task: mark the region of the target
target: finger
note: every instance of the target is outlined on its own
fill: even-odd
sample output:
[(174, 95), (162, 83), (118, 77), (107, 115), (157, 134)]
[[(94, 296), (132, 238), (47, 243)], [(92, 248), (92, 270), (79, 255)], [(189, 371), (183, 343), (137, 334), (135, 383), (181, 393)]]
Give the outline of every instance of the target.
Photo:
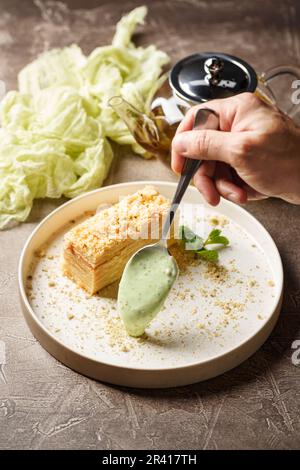
[(246, 184), (243, 187), (247, 194), (247, 200), (250, 201), (262, 200), (268, 198), (268, 196), (255, 190), (255, 189)]
[(258, 191), (247, 184), (238, 174), (234, 168), (230, 168), (230, 171), (233, 183), (237, 186), (243, 188), (244, 192), (245, 190), (247, 194), (247, 199), (248, 201), (253, 200), (259, 200), (267, 198), (268, 196)]
[[(196, 113), (200, 109), (209, 108), (216, 112), (219, 116), (220, 123), (220, 130), (227, 131), (231, 130), (231, 125), (235, 117), (237, 110), (238, 102), (234, 99), (235, 97), (225, 99), (215, 100), (210, 101), (209, 104), (205, 103), (192, 107), (186, 114), (184, 118), (180, 123), (176, 131), (176, 135), (180, 134), (183, 132), (192, 130)], [(176, 143), (174, 148), (172, 144), (172, 153), (171, 164), (173, 171), (177, 173), (181, 173), (183, 165), (182, 155), (176, 151)]]
[[(212, 161), (204, 161), (201, 166), (199, 170), (198, 169), (199, 174), (203, 175), (205, 174), (212, 177), (214, 175), (215, 167), (216, 162)], [(175, 173), (180, 174), (182, 173), (184, 163), (186, 158), (179, 155), (174, 155), (174, 159), (173, 157), (171, 163), (172, 168)]]
[(216, 162), (214, 161), (203, 161), (201, 165), (197, 172), (200, 176), (205, 175), (211, 178), (213, 178), (215, 174), (216, 164)]
[(219, 115), (220, 123), (220, 130), (227, 131), (231, 130), (231, 125), (233, 121), (238, 110), (238, 106), (240, 106), (240, 102), (234, 97), (213, 100), (208, 103), (203, 103), (199, 105), (193, 106), (185, 115), (183, 119), (180, 123), (175, 134), (187, 131), (192, 130), (195, 117), (196, 114), (199, 109), (208, 108), (214, 111)]
[(212, 205), (215, 206), (219, 203), (220, 199), (220, 196), (217, 190), (213, 181), (210, 177), (206, 175), (201, 175), (198, 171), (194, 177), (194, 184), (196, 187), (201, 193), (207, 202)]
[(215, 181), (215, 184), (218, 191), (221, 196), (226, 199), (238, 204), (245, 204), (247, 201), (248, 197), (247, 192), (245, 189), (238, 186), (228, 180), (224, 179), (220, 179)]
[(216, 188), (221, 196), (231, 201), (239, 204), (243, 204), (247, 202), (247, 196), (248, 198), (247, 192), (244, 188), (233, 182), (232, 177), (231, 171), (230, 167), (222, 163), (218, 163), (215, 174), (215, 184)]
[(171, 167), (174, 172), (181, 175), (183, 167), (185, 159), (185, 157), (181, 156), (182, 155), (175, 153), (172, 149), (171, 162)]
[(185, 131), (192, 130), (194, 122), (194, 119), (196, 111), (202, 107), (204, 106), (202, 105), (197, 105), (199, 106), (195, 106), (189, 109), (182, 120), (179, 124), (176, 130), (176, 134)]
[(176, 171), (182, 164), (182, 157), (185, 157), (197, 159), (222, 161), (230, 164), (232, 155), (232, 148), (234, 148), (234, 134), (232, 133), (213, 130), (196, 130), (192, 131), (188, 131), (176, 134), (172, 142), (172, 168)]
[(204, 161), (194, 177), (194, 183), (197, 188), (202, 194), (208, 203), (212, 205), (218, 205), (220, 198), (218, 192), (216, 189), (213, 179), (215, 172), (216, 166), (216, 162), (212, 161)]

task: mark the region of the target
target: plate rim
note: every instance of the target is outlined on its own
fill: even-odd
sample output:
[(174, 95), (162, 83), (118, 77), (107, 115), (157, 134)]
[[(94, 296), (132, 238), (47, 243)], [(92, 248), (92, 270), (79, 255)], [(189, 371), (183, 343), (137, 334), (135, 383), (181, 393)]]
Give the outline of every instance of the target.
[[(268, 323), (272, 322), (274, 314), (278, 311), (272, 330), (276, 324), (279, 316), (283, 293), (284, 274), (282, 260), (278, 249), (271, 235), (259, 220), (244, 208), (228, 200), (221, 198), (223, 204), (234, 207), (246, 214), (254, 223), (259, 225), (265, 236), (272, 245), (276, 253), (279, 271), (278, 273), (279, 279), (275, 279), (278, 286), (274, 300), (274, 307), (271, 314), (261, 322), (259, 329), (240, 343), (231, 349), (207, 359), (201, 361), (197, 360), (178, 366), (146, 367), (142, 367), (118, 364), (96, 359), (96, 358), (82, 353), (67, 345), (51, 333), (36, 315), (27, 297), (23, 279), (23, 269), (28, 247), (43, 225), (57, 213), (64, 210), (68, 206), (75, 204), (80, 200), (89, 197), (94, 194), (114, 189), (135, 186), (155, 185), (170, 186), (176, 188), (177, 182), (158, 180), (137, 180), (109, 185), (89, 191), (67, 201), (52, 211), (38, 223), (27, 239), (21, 252), (18, 265), (18, 286), (22, 304), (26, 309), (26, 313), (30, 315), (31, 319), (42, 331), (47, 336), (60, 347), (64, 348), (84, 360), (92, 361), (98, 364), (108, 367), (119, 368), (123, 370), (154, 373), (155, 372), (183, 370), (188, 368), (205, 366), (237, 351), (248, 343), (254, 340), (255, 336), (263, 332)], [(189, 186), (188, 189), (198, 191), (194, 186)], [(30, 324), (29, 326), (31, 332), (35, 336)], [(199, 197), (203, 199), (202, 195), (199, 192)], [(272, 329), (267, 336), (267, 339), (271, 333)], [(26, 316), (23, 312), (26, 321)], [(55, 357), (55, 354), (50, 353)], [(258, 347), (253, 353), (257, 351)]]

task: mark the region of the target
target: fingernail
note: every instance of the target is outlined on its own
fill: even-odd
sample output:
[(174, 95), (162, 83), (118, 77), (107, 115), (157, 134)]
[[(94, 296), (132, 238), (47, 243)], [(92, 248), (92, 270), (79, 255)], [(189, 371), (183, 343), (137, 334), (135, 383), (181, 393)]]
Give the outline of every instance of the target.
[(171, 167), (172, 171), (177, 175), (178, 175), (182, 174), (178, 171), (177, 172), (177, 168), (176, 170), (172, 165)]
[(233, 202), (238, 203), (240, 199), (238, 195), (235, 193), (229, 193), (227, 196), (228, 199)]
[(186, 150), (185, 140), (183, 136), (179, 134), (175, 136), (173, 140), (173, 146), (175, 151), (179, 154), (185, 154), (187, 149)]

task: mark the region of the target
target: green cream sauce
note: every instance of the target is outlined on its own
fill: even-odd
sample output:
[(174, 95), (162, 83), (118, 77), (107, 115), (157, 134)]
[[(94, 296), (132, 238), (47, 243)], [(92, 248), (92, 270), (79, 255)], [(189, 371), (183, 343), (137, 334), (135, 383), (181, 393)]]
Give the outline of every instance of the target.
[(161, 309), (168, 294), (177, 276), (177, 264), (173, 257), (169, 255), (167, 251), (159, 246), (143, 249), (131, 258), (126, 266), (119, 286), (118, 299), (118, 305), (126, 330), (129, 335), (137, 337), (142, 335), (151, 321)]

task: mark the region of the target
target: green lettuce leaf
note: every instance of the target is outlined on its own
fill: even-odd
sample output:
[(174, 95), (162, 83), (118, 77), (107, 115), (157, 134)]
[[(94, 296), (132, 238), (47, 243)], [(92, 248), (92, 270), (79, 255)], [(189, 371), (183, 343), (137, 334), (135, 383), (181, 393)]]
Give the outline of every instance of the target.
[(48, 197), (57, 198), (63, 196), (74, 197), (84, 192), (101, 186), (107, 176), (113, 157), (113, 153), (108, 139), (116, 142), (121, 145), (131, 145), (133, 150), (147, 158), (147, 153), (138, 145), (126, 126), (108, 104), (109, 99), (115, 95), (121, 95), (143, 112), (147, 112), (151, 98), (161, 83), (160, 78), (163, 66), (169, 61), (168, 56), (151, 45), (146, 48), (134, 46), (132, 38), (137, 26), (143, 24), (147, 11), (147, 7), (140, 7), (135, 9), (121, 19), (117, 25), (116, 32), (111, 45), (97, 47), (89, 56), (85, 56), (79, 46), (75, 45), (45, 52), (21, 70), (18, 77), (19, 91), (9, 91), (2, 101), (0, 107), (0, 117), (1, 121), (0, 138), (0, 230), (15, 222), (24, 221), (29, 215), (34, 199)]
[[(11, 131), (21, 129), (26, 129), (28, 128), (33, 115), (33, 110), (31, 107), (31, 100), (30, 95), (26, 95), (22, 94), (17, 91), (9, 91), (5, 96), (2, 101), (1, 105), (0, 114), (2, 126), (3, 126), (2, 130), (7, 129)], [(2, 131), (2, 139), (4, 134)]]
[(64, 191), (64, 196), (72, 198), (86, 191), (100, 187), (107, 176), (113, 157), (113, 153), (110, 145), (106, 139), (101, 139), (98, 144), (92, 147), (88, 147), (74, 162), (74, 170), (77, 176), (79, 176), (76, 182), (71, 185), (68, 189)]
[(1, 142), (0, 151), (0, 227), (5, 228), (14, 220), (18, 222), (26, 220), (31, 210), (33, 199), (44, 197), (59, 198), (76, 180), (76, 176), (72, 159), (64, 151), (64, 147), (62, 143), (54, 140), (45, 140), (35, 143), (29, 142), (27, 143), (19, 141), (15, 136), (11, 139), (11, 143), (5, 142)]
[(62, 140), (66, 147), (67, 153), (72, 156), (76, 156), (86, 149), (87, 147), (96, 145), (102, 135), (100, 123), (94, 118), (88, 115), (81, 96), (77, 91), (69, 87), (56, 87), (46, 89), (36, 94), (33, 98), (33, 106), (35, 113), (34, 117), (29, 125), (29, 129), (45, 137), (51, 136)]
[(142, 6), (134, 9), (129, 14), (125, 16), (119, 21), (117, 25), (115, 34), (112, 42), (113, 46), (127, 48), (134, 47), (134, 45), (131, 41), (132, 36), (136, 29), (137, 25), (144, 25), (144, 20), (147, 14), (147, 6)]
[(69, 86), (79, 89), (83, 84), (81, 69), (87, 60), (80, 48), (76, 45), (72, 45), (62, 49), (54, 49), (43, 53), (35, 60), (23, 68), (18, 75), (18, 79), (19, 91), (23, 94), (29, 94), (34, 95), (38, 92), (46, 88), (58, 86)]

